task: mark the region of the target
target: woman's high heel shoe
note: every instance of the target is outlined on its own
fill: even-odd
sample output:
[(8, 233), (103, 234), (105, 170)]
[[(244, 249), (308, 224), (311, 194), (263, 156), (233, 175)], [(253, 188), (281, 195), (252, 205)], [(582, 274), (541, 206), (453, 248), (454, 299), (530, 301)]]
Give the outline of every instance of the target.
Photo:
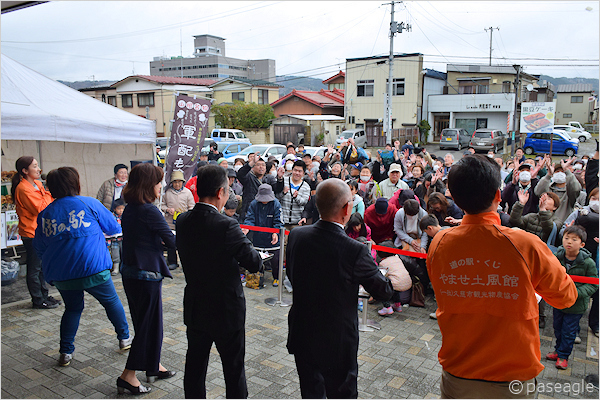
[(147, 372), (146, 371), (147, 382), (152, 383), (156, 381), (154, 380), (161, 379), (168, 379), (176, 375), (176, 371), (170, 371), (166, 370), (168, 371), (159, 371), (151, 373)]
[(137, 387), (132, 385), (121, 378), (119, 377), (117, 380), (117, 385), (118, 393), (122, 395), (125, 391), (126, 388), (132, 395), (138, 395), (150, 392), (152, 388), (146, 387), (141, 384)]

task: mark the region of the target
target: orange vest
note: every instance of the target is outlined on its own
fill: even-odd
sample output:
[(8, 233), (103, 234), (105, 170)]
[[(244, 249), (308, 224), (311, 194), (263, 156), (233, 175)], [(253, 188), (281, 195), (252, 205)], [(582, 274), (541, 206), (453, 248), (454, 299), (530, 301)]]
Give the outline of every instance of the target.
[(539, 294), (552, 306), (560, 309), (571, 306), (577, 300), (577, 291), (575, 285), (557, 259), (549, 249), (537, 236), (523, 231), (501, 226), (499, 217), (496, 211), (472, 215), (465, 215), (460, 226), (440, 231), (433, 239), (427, 256), (427, 269), (436, 295), (438, 323), (443, 337), (438, 359), (444, 370), (460, 378), (503, 382), (535, 378), (544, 368), (540, 361), (539, 315), (535, 292)]

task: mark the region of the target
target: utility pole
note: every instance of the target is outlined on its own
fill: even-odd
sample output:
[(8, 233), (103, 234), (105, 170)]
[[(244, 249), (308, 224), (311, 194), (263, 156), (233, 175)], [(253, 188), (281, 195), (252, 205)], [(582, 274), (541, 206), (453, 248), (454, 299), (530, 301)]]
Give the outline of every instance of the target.
[(183, 78), (183, 64), (182, 47), (182, 31), (180, 27), (180, 62), (181, 74), (181, 78)]
[[(513, 67), (516, 71), (516, 74), (514, 82), (515, 98), (513, 117), (513, 131), (512, 142), (511, 157), (513, 157), (515, 152), (515, 144), (517, 136), (517, 108), (518, 104), (519, 86), (521, 66), (519, 65), (513, 65)], [(519, 136), (520, 138), (520, 133)]]
[[(393, 41), (394, 37), (397, 32), (402, 33), (403, 29), (411, 30), (411, 26), (402, 22), (399, 25), (394, 19), (394, 8), (395, 2), (392, 0), (391, 5), (390, 39), (390, 48), (388, 64), (389, 64), (389, 73), (387, 89), (387, 93), (385, 99), (385, 107), (384, 114), (385, 114), (383, 127), (385, 134), (386, 132), (387, 143), (391, 143), (392, 139), (392, 102), (393, 80), (393, 63), (394, 59), (393, 46)], [(402, 4), (402, 1), (398, 2)]]
[(492, 50), (492, 38), (493, 30), (495, 29), (499, 31), (499, 27), (493, 28), (494, 27), (490, 27), (488, 28), (490, 29), (484, 28), (484, 31), (490, 31), (490, 49), (489, 62), (489, 66), (491, 66)]

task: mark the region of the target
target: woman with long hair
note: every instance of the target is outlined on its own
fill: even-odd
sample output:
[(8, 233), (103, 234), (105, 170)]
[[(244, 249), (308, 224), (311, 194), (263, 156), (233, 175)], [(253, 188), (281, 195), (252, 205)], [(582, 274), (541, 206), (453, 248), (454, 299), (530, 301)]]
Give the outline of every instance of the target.
[[(363, 216), (358, 212), (353, 213), (346, 224), (345, 231), (348, 236), (354, 239), (359, 240), (359, 238), (364, 238), (365, 243), (372, 242), (371, 235), (371, 230), (364, 221)], [(374, 259), (376, 260), (376, 250), (373, 249), (371, 252)], [(374, 242), (371, 244), (375, 244)]]
[(121, 228), (111, 213), (96, 199), (80, 196), (80, 181), (77, 169), (70, 167), (62, 167), (48, 172), (47, 185), (55, 200), (39, 213), (38, 224), (33, 242), (35, 249), (42, 259), (43, 272), (46, 280), (58, 289), (65, 304), (65, 309), (60, 326), (60, 349), (59, 366), (66, 366), (70, 364), (75, 349), (74, 342), (80, 319), (84, 306), (84, 292), (88, 292), (101, 303), (114, 327), (121, 350), (129, 349), (132, 340), (129, 334), (128, 325), (122, 304), (117, 294), (111, 278), (112, 260), (106, 248), (104, 233), (111, 235), (121, 233)]
[(163, 170), (151, 164), (143, 163), (132, 167), (127, 186), (123, 190), (123, 198), (128, 204), (122, 216), (123, 243), (122, 264), (121, 270), (124, 289), (128, 300), (132, 321), (136, 334), (133, 341), (125, 369), (117, 381), (118, 392), (122, 393), (126, 390), (135, 395), (146, 393), (151, 390), (141, 384), (135, 374), (136, 370), (146, 371), (147, 382), (152, 382), (156, 379), (165, 379), (173, 377), (176, 372), (168, 371), (160, 362), (163, 337), (162, 282), (163, 277), (173, 278), (163, 256), (163, 242), (169, 249), (175, 249), (175, 238), (160, 211), (153, 203), (159, 197), (162, 188)]
[(31, 156), (23, 156), (16, 160), (15, 167), (17, 171), (12, 180), (11, 194), (16, 207), (16, 211), (19, 219), (18, 228), (26, 252), (27, 270), (27, 286), (33, 302), (33, 308), (42, 309), (50, 309), (58, 307), (62, 302), (49, 296), (42, 269), (42, 264), (33, 247), (33, 241), (37, 225), (37, 215), (53, 201), (50, 192), (46, 191), (40, 179), (41, 170), (36, 159)]
[(455, 226), (446, 220), (447, 217), (451, 217), (455, 219), (462, 219), (464, 212), (459, 207), (455, 205), (453, 201), (444, 196), (444, 194), (438, 192), (434, 192), (429, 195), (429, 198), (427, 204), (428, 213), (435, 215), (440, 223), (441, 226)]

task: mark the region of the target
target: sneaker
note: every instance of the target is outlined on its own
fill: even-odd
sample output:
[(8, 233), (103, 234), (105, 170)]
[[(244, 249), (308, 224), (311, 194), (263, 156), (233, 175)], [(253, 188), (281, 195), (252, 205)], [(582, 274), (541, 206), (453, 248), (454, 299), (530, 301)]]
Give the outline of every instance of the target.
[(574, 344), (581, 344), (582, 341), (580, 337), (578, 336), (577, 336), (574, 341)]
[(363, 310), (363, 302), (361, 302), (363, 301), (359, 302), (357, 308), (359, 312), (362, 312)]
[(52, 309), (57, 308), (59, 304), (55, 303), (43, 302), (40, 304), (33, 304), (33, 307), (31, 308), (38, 309)]
[(61, 353), (58, 362), (59, 366), (64, 367), (68, 366), (70, 363), (73, 357), (73, 355), (71, 354)]
[(244, 282), (246, 282), (246, 278), (245, 274), (240, 274), (241, 283), (242, 282), (246, 283)]
[(383, 307), (382, 309), (378, 311), (378, 314), (382, 316), (390, 315), (394, 313), (392, 307)]
[(549, 353), (546, 355), (546, 359), (548, 360), (555, 361), (558, 359), (558, 355), (556, 351)]
[(273, 287), (278, 287), (279, 285), (279, 281), (278, 279), (274, 279), (273, 283)]
[(62, 303), (62, 301), (54, 298), (52, 296), (48, 296), (48, 299), (47, 297), (46, 302), (50, 304), (54, 304), (61, 305)]
[(119, 340), (119, 348), (122, 350), (127, 350), (131, 348), (131, 345), (133, 340), (133, 336), (130, 335), (127, 339), (125, 339)]
[(170, 264), (169, 266), (168, 264), (168, 269), (170, 270), (174, 270), (178, 268), (180, 266), (177, 264)]
[(396, 304), (395, 302), (392, 306), (393, 311), (398, 312), (402, 312), (402, 304), (398, 302)]
[(568, 367), (568, 360), (566, 359), (557, 358), (557, 360), (555, 366), (557, 369), (566, 370)]
[(436, 312), (433, 312), (429, 314), (429, 318), (436, 320), (437, 320), (437, 317)]
[(115, 276), (119, 274), (119, 270), (118, 269), (115, 269), (111, 270), (111, 275), (114, 276)]

